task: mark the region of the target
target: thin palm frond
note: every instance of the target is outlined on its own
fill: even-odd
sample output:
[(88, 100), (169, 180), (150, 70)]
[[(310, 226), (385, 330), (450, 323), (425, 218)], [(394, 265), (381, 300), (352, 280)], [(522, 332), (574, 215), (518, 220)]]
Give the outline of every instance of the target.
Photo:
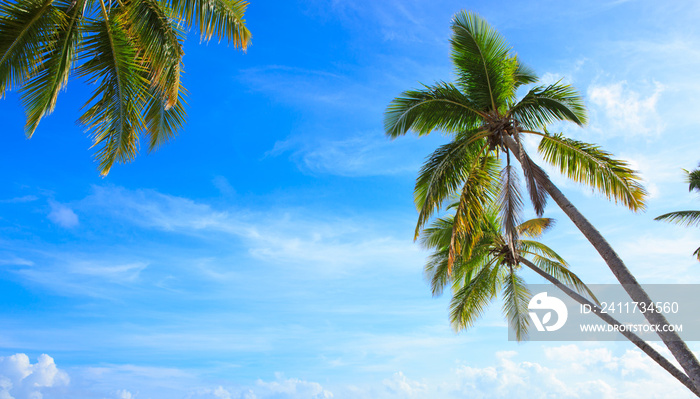
[(531, 296), (523, 279), (511, 268), (508, 273), (503, 286), (503, 311), (507, 318), (510, 326), (514, 331), (516, 335), (516, 340), (521, 341), (526, 338), (529, 324), (528, 309), (528, 304)]
[(647, 192), (642, 185), (639, 175), (629, 167), (627, 162), (612, 158), (612, 154), (603, 150), (598, 146), (567, 138), (559, 134), (552, 135), (544, 133), (538, 149), (546, 161), (559, 168), (562, 173), (573, 180), (587, 185), (597, 190), (608, 198), (620, 203), (634, 211), (644, 210)]
[(187, 27), (196, 26), (204, 40), (209, 40), (214, 36), (225, 39), (237, 47), (246, 50), (252, 35), (245, 25), (244, 15), (249, 2), (240, 0), (168, 0), (172, 7)]
[(506, 241), (513, 254), (515, 254), (518, 240), (518, 230), (519, 220), (522, 213), (523, 203), (519, 188), (519, 181), (517, 173), (511, 165), (506, 165), (501, 174), (500, 193), (497, 202), (499, 206), (499, 212), (503, 225), (505, 231)]
[(51, 35), (46, 46), (48, 50), (37, 70), (22, 88), (22, 101), (27, 114), (27, 121), (25, 127), (26, 136), (31, 138), (43, 117), (54, 110), (59, 92), (64, 88), (68, 80), (80, 41), (83, 21), (82, 17), (85, 7), (85, 0), (74, 1), (54, 1), (54, 6), (61, 15), (60, 22), (57, 26), (57, 31)]
[(533, 88), (516, 104), (510, 109), (509, 114), (519, 121), (522, 126), (528, 129), (541, 129), (555, 122), (562, 121), (570, 121), (582, 126), (587, 123), (587, 113), (583, 99), (577, 91), (571, 86), (558, 83), (546, 86), (540, 86)]
[(555, 219), (549, 218), (534, 218), (526, 221), (522, 223), (518, 226), (518, 234), (532, 238), (536, 238), (542, 235), (546, 231), (553, 227), (556, 223)]
[(456, 285), (457, 290), (453, 294), (450, 304), (450, 319), (455, 330), (467, 329), (473, 325), (484, 313), (488, 304), (492, 301), (500, 288), (496, 278), (499, 269), (489, 262), (470, 279), (461, 284)]
[(54, 5), (52, 0), (24, 0), (20, 2), (5, 1), (0, 1), (0, 99), (4, 96), (6, 91), (11, 89), (15, 86), (20, 86), (29, 78), (30, 74), (38, 69), (46, 54), (52, 49), (47, 46), (54, 35), (54, 26), (62, 24), (62, 15)]
[[(515, 92), (516, 80), (515, 76), (519, 66), (516, 57), (509, 55), (511, 48), (502, 36), (483, 19), (476, 14), (468, 12), (461, 12), (456, 14), (453, 20), (451, 41), (453, 62), (455, 66), (459, 84), (481, 110), (498, 111), (512, 100)], [(521, 74), (525, 71), (520, 69)], [(521, 80), (525, 77), (520, 75)]]
[(90, 83), (97, 83), (97, 87), (87, 105), (88, 107), (79, 120), (87, 127), (94, 139), (93, 146), (99, 148), (96, 156), (101, 174), (106, 175), (115, 161), (126, 162), (134, 158), (138, 150), (138, 132), (143, 123), (140, 111), (146, 97), (149, 84), (144, 77), (145, 71), (142, 60), (138, 58), (125, 27), (125, 15), (117, 8), (113, 8), (105, 18), (92, 21), (86, 29), (90, 34), (86, 37), (84, 45), (86, 62), (79, 68), (79, 75), (87, 77)]
[(700, 211), (689, 210), (691, 211), (679, 211), (667, 213), (663, 215), (657, 217), (653, 220), (664, 221), (688, 227), (691, 226), (700, 226)]
[(536, 214), (539, 218), (543, 215), (548, 197), (548, 194), (544, 186), (548, 179), (546, 172), (530, 158), (528, 154), (524, 150), (520, 141), (520, 138), (516, 136), (518, 146), (520, 147), (519, 155), (521, 165), (525, 179), (527, 183), (527, 189)]
[(410, 90), (403, 93), (392, 101), (385, 112), (384, 125), (386, 134), (392, 138), (404, 135), (411, 129), (420, 136), (425, 135), (437, 129), (450, 132), (472, 131), (480, 127), (484, 114), (479, 111), (478, 105), (474, 104), (472, 100), (452, 84), (439, 82), (432, 86), (426, 86), (421, 90)]
[[(463, 136), (440, 147), (431, 154), (422, 167), (417, 178), (414, 190), (414, 200), (419, 213), (415, 231), (414, 240), (418, 237), (420, 231), (431, 216), (441, 208), (445, 200), (456, 193), (476, 170), (475, 166), (479, 165), (479, 158), (484, 147), (482, 139), (479, 146), (470, 145), (470, 137)], [(486, 177), (494, 174), (493, 162), (484, 164), (491, 168), (486, 170)]]

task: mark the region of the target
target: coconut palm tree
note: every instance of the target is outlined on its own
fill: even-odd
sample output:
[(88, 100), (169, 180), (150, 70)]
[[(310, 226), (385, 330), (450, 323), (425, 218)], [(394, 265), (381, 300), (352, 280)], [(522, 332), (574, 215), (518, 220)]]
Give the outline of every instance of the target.
[[(593, 313), (610, 325), (623, 326), (620, 322), (599, 308), (597, 299), (587, 286), (570, 270), (567, 262), (552, 249), (540, 242), (535, 240), (554, 225), (554, 219), (540, 218), (531, 219), (517, 226), (517, 231), (530, 239), (518, 240), (517, 257), (513, 256), (495, 208), (491, 206), (486, 211), (477, 228), (471, 231), (474, 237), (469, 237), (470, 245), (462, 247), (463, 251), (455, 256), (450, 267), (449, 255), (454, 221), (454, 214), (434, 219), (430, 226), (421, 231), (420, 239), (423, 246), (432, 251), (425, 266), (425, 275), (430, 284), (434, 296), (442, 295), (446, 286), (450, 286), (452, 293), (450, 305), (450, 319), (455, 331), (464, 330), (472, 326), (485, 311), (487, 307), (500, 293), (503, 299), (503, 311), (518, 341), (526, 339), (529, 322), (527, 315), (530, 294), (520, 273), (525, 266), (558, 287), (564, 293), (579, 303), (590, 307)], [(700, 398), (700, 393), (686, 375), (640, 337), (624, 328), (618, 328), (619, 332)], [(456, 208), (459, 204), (453, 203), (450, 208)]]
[(208, 40), (214, 36), (228, 40), (234, 47), (245, 49), (251, 37), (243, 18), (248, 3), (242, 0), (0, 0), (0, 97), (13, 88), (18, 88), (27, 114), (25, 132), (28, 137), (32, 136), (42, 118), (53, 111), (60, 91), (64, 88), (71, 74), (83, 78), (95, 86), (94, 93), (84, 106), (85, 111), (78, 120), (92, 136), (100, 172), (105, 176), (114, 163), (132, 161), (138, 150), (140, 136), (148, 136), (150, 151), (169, 139), (183, 126), (185, 119), (184, 98), (185, 90), (181, 83), (184, 29), (194, 26), (200, 31), (203, 40)]
[[(672, 212), (656, 217), (654, 220), (664, 221), (685, 226), (700, 226), (700, 211), (680, 211)], [(689, 192), (693, 191), (700, 192), (700, 169), (696, 169), (691, 172), (684, 170), (686, 174), (686, 180), (689, 184)], [(700, 248), (697, 248), (693, 253), (700, 262)]]
[[(592, 244), (634, 301), (652, 304), (651, 300), (614, 250), (595, 227), (580, 213), (525, 151), (522, 141), (524, 134), (540, 137), (539, 154), (572, 180), (591, 186), (609, 198), (635, 211), (644, 209), (646, 192), (640, 183), (639, 176), (625, 162), (615, 159), (597, 146), (547, 132), (546, 126), (558, 121), (569, 122), (582, 126), (588, 121), (583, 100), (574, 88), (561, 82), (533, 87), (521, 98), (517, 97), (518, 88), (537, 82), (537, 76), (520, 62), (505, 40), (478, 15), (462, 11), (453, 18), (451, 44), (456, 76), (456, 83), (441, 82), (415, 90), (406, 91), (392, 101), (385, 114), (385, 132), (393, 139), (412, 131), (421, 136), (439, 129), (453, 137), (452, 141), (436, 150), (426, 162), (416, 182), (415, 201), (419, 212), (416, 235), (435, 212), (440, 210), (449, 196), (457, 195), (461, 198), (455, 210), (451, 243), (448, 255), (448, 266), (454, 262), (454, 258), (470, 233), (488, 201), (478, 186), (479, 175), (484, 174), (484, 159), (492, 155), (504, 157), (506, 162), (500, 173), (497, 198), (507, 244), (515, 257), (518, 244), (517, 228), (523, 205), (516, 170), (511, 164), (511, 157), (520, 162), (530, 199), (538, 216), (542, 216), (548, 196), (552, 198)], [(700, 364), (676, 332), (658, 331), (659, 335), (696, 386), (700, 388)], [(651, 324), (662, 326), (669, 324), (660, 312), (648, 312), (644, 314)]]

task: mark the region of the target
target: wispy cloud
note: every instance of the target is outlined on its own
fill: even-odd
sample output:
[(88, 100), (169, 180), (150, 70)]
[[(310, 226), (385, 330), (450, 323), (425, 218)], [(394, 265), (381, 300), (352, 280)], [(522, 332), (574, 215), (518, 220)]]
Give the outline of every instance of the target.
[(657, 111), (657, 106), (660, 96), (664, 89), (661, 84), (655, 83), (653, 88), (646, 94), (642, 94), (629, 88), (625, 81), (604, 85), (596, 84), (589, 87), (588, 94), (590, 101), (594, 106), (595, 114), (594, 129), (603, 131), (606, 136), (619, 135), (626, 137), (643, 136), (657, 136), (661, 134), (665, 126)]
[(73, 210), (69, 207), (65, 205), (52, 200), (50, 200), (49, 203), (50, 207), (50, 211), (48, 215), (49, 220), (58, 225), (65, 228), (71, 228), (75, 227), (79, 225), (79, 221), (78, 217)]

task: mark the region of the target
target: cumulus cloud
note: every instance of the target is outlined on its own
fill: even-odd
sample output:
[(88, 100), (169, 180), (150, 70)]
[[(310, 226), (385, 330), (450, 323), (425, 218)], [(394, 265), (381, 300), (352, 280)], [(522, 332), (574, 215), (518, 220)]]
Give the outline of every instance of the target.
[(49, 220), (58, 225), (65, 228), (70, 228), (75, 227), (79, 224), (79, 220), (77, 216), (72, 209), (65, 205), (54, 201), (48, 201), (51, 209), (48, 215)]
[(14, 355), (5, 357), (0, 357), (0, 399), (43, 399), (42, 391), (48, 388), (66, 386), (70, 381), (68, 375), (63, 371), (58, 369), (53, 358), (45, 354), (40, 355), (36, 363), (32, 364), (28, 356), (22, 352)]
[(398, 372), (393, 375), (391, 379), (384, 379), (383, 384), (389, 392), (399, 395), (401, 397), (422, 397), (427, 390), (427, 385), (421, 383), (407, 378), (402, 372)]
[(319, 383), (306, 381), (294, 378), (286, 378), (280, 373), (275, 373), (276, 380), (268, 382), (259, 379), (254, 390), (255, 394), (254, 398), (272, 398), (307, 399), (329, 399), (334, 397), (333, 393), (323, 388)]
[(605, 131), (606, 135), (621, 134), (628, 136), (656, 136), (663, 130), (664, 125), (657, 111), (658, 100), (665, 87), (656, 82), (653, 91), (649, 94), (645, 95), (631, 89), (625, 81), (605, 85), (593, 85), (588, 88), (588, 96), (590, 101), (596, 108), (598, 115), (603, 117), (596, 121), (599, 129)]

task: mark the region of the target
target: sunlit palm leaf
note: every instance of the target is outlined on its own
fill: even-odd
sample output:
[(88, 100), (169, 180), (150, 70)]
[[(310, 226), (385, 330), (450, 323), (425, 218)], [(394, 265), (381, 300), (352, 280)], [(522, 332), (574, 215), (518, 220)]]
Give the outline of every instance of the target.
[[(475, 170), (479, 163), (478, 158), (482, 153), (484, 147), (482, 139), (477, 145), (469, 145), (470, 138), (467, 134), (451, 142), (440, 147), (427, 159), (420, 171), (414, 189), (414, 200), (419, 213), (414, 239), (418, 237), (420, 231), (432, 215), (440, 209), (446, 199), (457, 192)], [(486, 173), (494, 173), (492, 169), (487, 169)], [(485, 165), (491, 167), (493, 161)]]
[(168, 0), (172, 7), (188, 27), (194, 25), (199, 29), (203, 39), (208, 40), (215, 35), (220, 38), (224, 38), (230, 42), (236, 47), (246, 49), (251, 37), (249, 30), (245, 26), (244, 14), (249, 3), (245, 1), (237, 0)]
[(527, 185), (527, 189), (536, 214), (538, 216), (542, 216), (544, 212), (548, 196), (547, 190), (543, 187), (548, 179), (546, 172), (534, 162), (524, 150), (518, 137), (517, 142), (520, 147), (519, 155), (521, 165)]
[(414, 90), (406, 91), (392, 101), (385, 112), (384, 125), (386, 134), (393, 138), (405, 135), (409, 130), (413, 130), (419, 135), (425, 135), (437, 129), (449, 132), (472, 131), (480, 126), (483, 115), (478, 110), (478, 106), (468, 97), (452, 84), (444, 83), (438, 83), (433, 86), (427, 86), (422, 90)]
[(453, 327), (457, 330), (469, 328), (482, 316), (487, 306), (493, 299), (500, 288), (497, 277), (498, 272), (498, 268), (489, 263), (476, 273), (473, 278), (465, 282), (453, 293), (453, 297), (450, 304), (450, 320), (452, 321)]
[(138, 131), (143, 124), (140, 112), (147, 95), (148, 81), (144, 78), (145, 72), (142, 60), (138, 59), (136, 50), (131, 44), (125, 25), (125, 17), (118, 8), (113, 8), (108, 17), (91, 22), (86, 29), (90, 33), (84, 41), (86, 62), (80, 67), (79, 74), (88, 77), (91, 83), (97, 83), (97, 88), (88, 103), (89, 107), (81, 117), (81, 121), (89, 130), (94, 138), (94, 146), (99, 148), (96, 157), (99, 162), (101, 174), (106, 175), (115, 161), (124, 162), (132, 160), (138, 150)]
[(533, 88), (516, 104), (511, 109), (509, 113), (518, 120), (521, 125), (527, 129), (539, 129), (544, 128), (550, 124), (559, 121), (570, 121), (582, 126), (587, 122), (587, 114), (583, 99), (580, 95), (572, 86), (557, 83), (547, 86), (540, 86)]
[(505, 231), (506, 240), (514, 255), (518, 239), (518, 230), (517, 228), (522, 211), (523, 204), (521, 195), (519, 189), (519, 181), (517, 173), (511, 164), (506, 166), (501, 173), (500, 193), (498, 200), (499, 208), (499, 212)]
[(657, 217), (653, 220), (664, 221), (684, 226), (700, 226), (700, 211), (681, 211), (671, 212)]
[(448, 263), (449, 261), (450, 268), (457, 254), (465, 253), (469, 258), (469, 251), (480, 237), (482, 232), (479, 226), (483, 223), (490, 205), (494, 201), (496, 193), (495, 174), (497, 162), (493, 157), (483, 157), (477, 162), (472, 163), (472, 167), (462, 188), (457, 208), (455, 212), (453, 229), (451, 238)]
[(452, 52), (452, 58), (455, 65), (459, 84), (481, 111), (495, 111), (508, 104), (513, 98), (516, 84), (515, 73), (518, 68), (518, 63), (515, 57), (509, 56), (510, 48), (504, 38), (483, 19), (478, 15), (467, 12), (460, 12), (454, 16), (452, 27), (453, 34), (451, 38)]
[(27, 113), (27, 119), (25, 130), (27, 136), (31, 137), (35, 131), (41, 119), (47, 114), (52, 112), (55, 106), (59, 92), (66, 85), (81, 37), (82, 19), (85, 6), (85, 0), (79, 1), (54, 1), (54, 6), (61, 15), (60, 22), (57, 26), (57, 31), (51, 36), (47, 45), (48, 51), (45, 58), (32, 77), (22, 88), (22, 100)]
[(560, 134), (553, 135), (544, 134), (539, 146), (539, 151), (545, 160), (557, 167), (565, 175), (573, 180), (590, 186), (616, 202), (620, 202), (633, 211), (644, 210), (647, 192), (642, 185), (637, 172), (628, 167), (626, 162), (612, 158), (611, 154), (600, 149), (600, 147), (564, 137)]
[(0, 2), (0, 97), (4, 96), (6, 90), (10, 90), (15, 86), (21, 86), (31, 73), (37, 69), (45, 56), (51, 49), (47, 47), (54, 33), (54, 27), (62, 23), (62, 15), (53, 4), (52, 0), (24, 0), (20, 2), (12, 2), (4, 0)]
[(516, 340), (520, 341), (526, 338), (529, 324), (528, 309), (528, 305), (531, 295), (525, 284), (524, 280), (511, 269), (510, 269), (505, 280), (503, 287), (503, 310), (508, 320), (510, 326), (514, 331), (516, 335)]
[(530, 219), (522, 223), (518, 226), (518, 234), (532, 238), (536, 238), (542, 235), (546, 231), (554, 226), (556, 223), (555, 219), (549, 218), (533, 218), (535, 219)]
[(176, 104), (181, 94), (180, 79), (182, 65), (184, 33), (180, 27), (173, 22), (174, 12), (159, 0), (140, 0), (131, 3), (127, 15), (130, 31), (143, 55), (144, 59), (148, 62), (149, 76), (152, 85), (157, 87), (157, 91), (163, 94), (165, 98), (165, 108), (168, 109)]

